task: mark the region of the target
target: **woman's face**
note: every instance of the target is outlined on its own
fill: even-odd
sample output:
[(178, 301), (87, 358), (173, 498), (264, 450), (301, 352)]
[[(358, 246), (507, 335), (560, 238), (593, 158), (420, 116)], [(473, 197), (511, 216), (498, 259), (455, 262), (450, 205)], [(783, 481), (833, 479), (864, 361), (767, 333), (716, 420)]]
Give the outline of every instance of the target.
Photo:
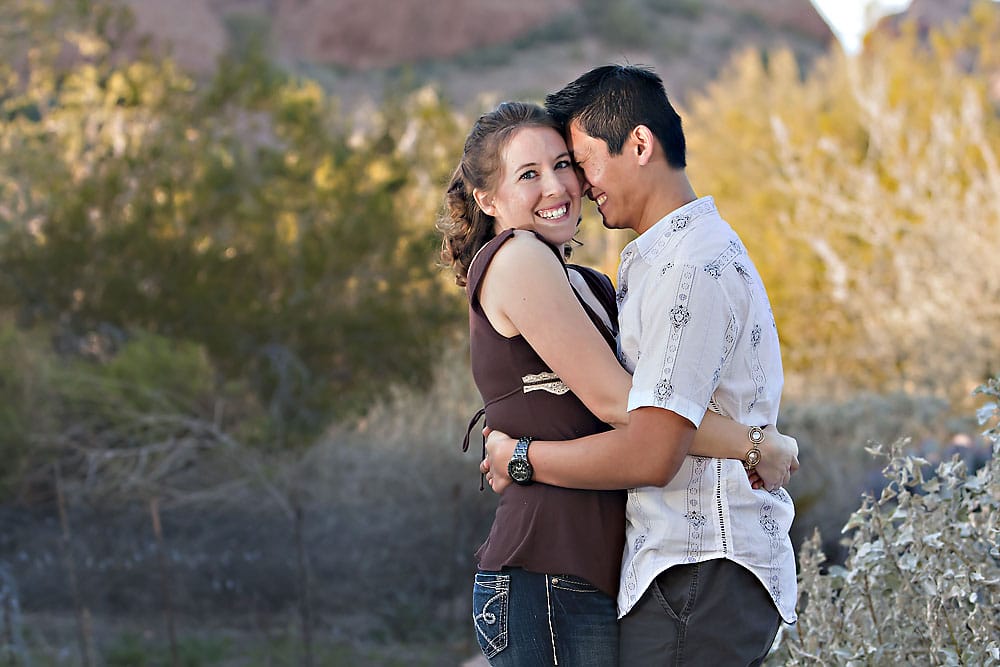
[(502, 154), (501, 172), (497, 186), (492, 192), (476, 192), (476, 199), (485, 212), (496, 219), (496, 234), (508, 228), (533, 230), (552, 244), (560, 245), (569, 241), (575, 233), (580, 216), (581, 202), (581, 186), (565, 142), (561, 135), (552, 128), (528, 126), (520, 129), (512, 136)]

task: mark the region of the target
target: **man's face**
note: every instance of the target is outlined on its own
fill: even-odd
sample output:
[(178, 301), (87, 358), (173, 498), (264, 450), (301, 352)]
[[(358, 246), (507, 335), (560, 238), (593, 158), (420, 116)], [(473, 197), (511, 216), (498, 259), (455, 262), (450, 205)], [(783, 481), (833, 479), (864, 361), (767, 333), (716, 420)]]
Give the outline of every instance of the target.
[(575, 119), (570, 125), (569, 130), (568, 144), (583, 181), (584, 193), (596, 203), (605, 227), (612, 229), (620, 229), (631, 228), (639, 222), (638, 212), (630, 209), (639, 200), (629, 194), (635, 178), (630, 178), (632, 163), (628, 158), (629, 142), (626, 142), (625, 149), (620, 155), (610, 155), (606, 141), (588, 135)]

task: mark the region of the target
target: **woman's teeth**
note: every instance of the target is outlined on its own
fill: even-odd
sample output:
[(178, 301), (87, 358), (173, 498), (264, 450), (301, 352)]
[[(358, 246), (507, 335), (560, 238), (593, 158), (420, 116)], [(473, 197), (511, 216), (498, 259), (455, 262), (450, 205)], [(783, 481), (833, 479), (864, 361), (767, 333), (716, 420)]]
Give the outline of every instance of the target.
[(556, 219), (565, 216), (568, 211), (568, 205), (565, 204), (557, 208), (543, 211), (538, 211), (537, 215), (545, 219)]

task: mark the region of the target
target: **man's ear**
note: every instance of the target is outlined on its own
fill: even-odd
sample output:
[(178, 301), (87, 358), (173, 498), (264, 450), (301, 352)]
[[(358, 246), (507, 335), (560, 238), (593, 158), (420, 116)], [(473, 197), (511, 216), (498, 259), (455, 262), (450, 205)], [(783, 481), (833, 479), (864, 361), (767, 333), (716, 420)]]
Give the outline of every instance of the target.
[(647, 126), (643, 125), (638, 125), (629, 133), (633, 143), (632, 148), (640, 166), (646, 165), (652, 159), (656, 144), (655, 136)]
[(495, 217), (496, 208), (491, 194), (485, 191), (475, 188), (473, 191), (473, 196), (480, 209), (487, 215)]

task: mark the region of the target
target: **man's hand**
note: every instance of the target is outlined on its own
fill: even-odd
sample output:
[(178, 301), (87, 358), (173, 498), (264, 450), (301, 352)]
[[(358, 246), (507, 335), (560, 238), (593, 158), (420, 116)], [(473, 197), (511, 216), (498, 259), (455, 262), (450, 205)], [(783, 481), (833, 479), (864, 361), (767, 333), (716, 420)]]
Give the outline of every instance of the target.
[(489, 431), (486, 443), (486, 458), (482, 461), (480, 468), (491, 488), (496, 493), (502, 493), (512, 482), (508, 474), (508, 465), (517, 442), (506, 434), (498, 431)]
[(766, 435), (760, 446), (761, 452), (761, 460), (750, 474), (751, 485), (756, 489), (763, 488), (769, 491), (774, 490), (787, 484), (791, 476), (800, 466), (797, 458), (798, 448), (796, 438), (779, 433), (774, 426), (770, 425), (763, 429)]

